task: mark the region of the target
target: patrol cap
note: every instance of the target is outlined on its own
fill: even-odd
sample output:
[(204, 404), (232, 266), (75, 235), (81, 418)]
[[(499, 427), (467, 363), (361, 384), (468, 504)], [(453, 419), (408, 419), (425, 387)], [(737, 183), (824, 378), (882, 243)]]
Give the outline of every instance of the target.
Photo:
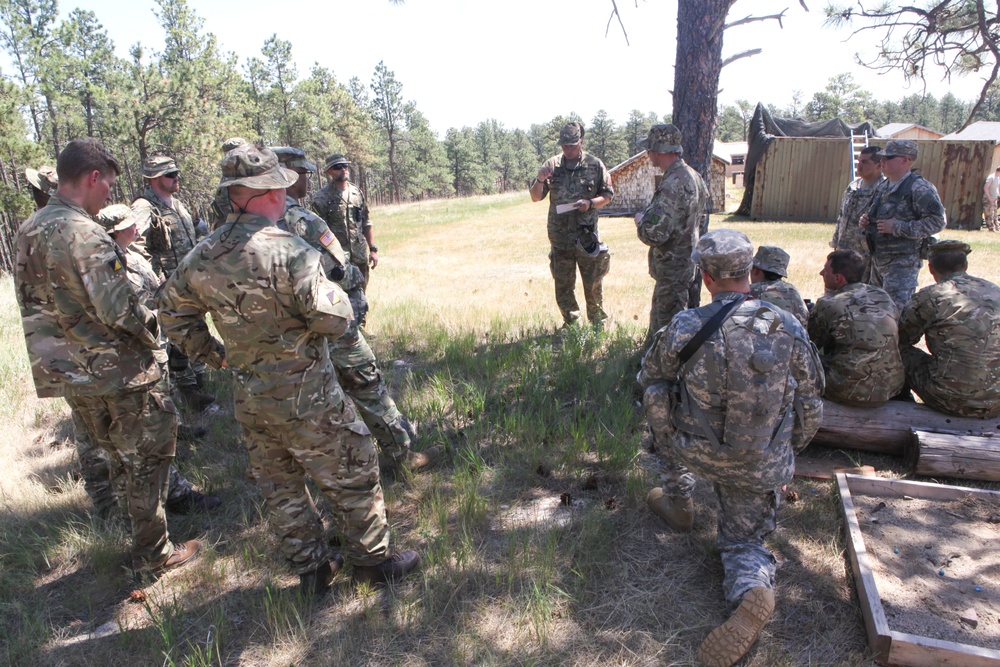
[(932, 255), (938, 252), (942, 252), (955, 251), (964, 253), (966, 255), (970, 254), (972, 250), (971, 246), (967, 243), (957, 240), (940, 240), (930, 246), (928, 250), (928, 256)]
[(753, 245), (745, 234), (736, 230), (722, 229), (709, 232), (700, 239), (692, 255), (692, 260), (703, 270), (717, 280), (746, 276), (751, 269), (753, 257)]
[(753, 259), (753, 267), (765, 271), (774, 273), (787, 278), (787, 268), (790, 258), (789, 254), (779, 247), (773, 246), (759, 246), (756, 254)]
[(682, 135), (679, 129), (673, 124), (656, 124), (651, 127), (646, 138), (637, 142), (637, 147), (658, 153), (676, 153), (679, 155), (683, 155), (682, 140)]
[(174, 159), (168, 156), (158, 155), (160, 156), (151, 156), (146, 159), (141, 174), (145, 179), (152, 179), (169, 173), (180, 172)]
[(351, 163), (344, 154), (338, 154), (331, 154), (326, 160), (324, 168), (324, 172), (327, 171), (336, 166), (343, 165), (350, 165)]
[(228, 152), (220, 164), (222, 175), (219, 187), (224, 188), (235, 185), (240, 185), (253, 189), (266, 190), (287, 188), (297, 181), (299, 175), (294, 171), (281, 167), (277, 157), (270, 149), (249, 144), (245, 144)]
[(914, 160), (918, 157), (918, 147), (915, 142), (907, 140), (890, 140), (882, 150), (877, 153), (877, 157), (881, 159), (888, 159), (899, 156), (903, 156), (908, 157)]
[(227, 153), (232, 150), (247, 143), (248, 143), (244, 138), (240, 137), (233, 137), (223, 142), (221, 148), (224, 153)]
[(293, 147), (281, 146), (283, 147), (276, 147), (271, 149), (277, 156), (280, 163), (284, 166), (291, 169), (303, 169), (309, 172), (317, 172), (317, 167), (306, 159), (305, 152), (301, 149)]
[(45, 165), (36, 170), (28, 167), (25, 171), (25, 176), (31, 185), (42, 192), (51, 195), (58, 188), (58, 176), (54, 167)]
[(102, 225), (107, 232), (120, 231), (136, 224), (132, 209), (128, 206), (124, 204), (114, 204), (100, 210), (96, 218), (98, 223)]
[(570, 121), (561, 128), (559, 135), (558, 146), (575, 145), (581, 142), (585, 133), (582, 124), (576, 121)]

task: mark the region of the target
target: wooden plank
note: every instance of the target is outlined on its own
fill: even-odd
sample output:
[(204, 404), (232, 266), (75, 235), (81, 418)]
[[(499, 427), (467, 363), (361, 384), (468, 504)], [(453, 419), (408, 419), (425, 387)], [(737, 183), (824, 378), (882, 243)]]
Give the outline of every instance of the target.
[(908, 496), (914, 498), (947, 501), (959, 500), (971, 496), (994, 502), (1000, 501), (1000, 492), (988, 490), (896, 479), (872, 478), (848, 474), (846, 477), (852, 493), (871, 496), (899, 497)]
[(841, 461), (808, 457), (796, 456), (794, 477), (822, 480), (832, 480), (838, 472), (874, 477), (875, 469), (871, 466), (862, 466), (858, 467), (846, 465)]
[(1000, 481), (1000, 436), (996, 437), (945, 434), (914, 430), (916, 460), (914, 466), (914, 474), (933, 477), (940, 476), (990, 481)]
[(1000, 651), (960, 643), (934, 639), (890, 630), (890, 648), (887, 662), (891, 665), (904, 665), (908, 667), (933, 667), (944, 666), (967, 667), (1000, 667)]

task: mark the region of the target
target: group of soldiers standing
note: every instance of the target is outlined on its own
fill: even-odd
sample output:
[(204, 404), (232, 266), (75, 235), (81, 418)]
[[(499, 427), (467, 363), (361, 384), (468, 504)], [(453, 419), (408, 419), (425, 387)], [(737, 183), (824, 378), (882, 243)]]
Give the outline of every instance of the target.
[[(725, 573), (723, 587), (732, 615), (704, 639), (696, 655), (700, 665), (726, 667), (735, 663), (750, 649), (774, 611), (775, 560), (763, 541), (774, 529), (783, 488), (793, 479), (795, 454), (807, 445), (822, 423), (823, 398), (851, 406), (876, 407), (891, 399), (912, 400), (911, 389), (929, 407), (949, 414), (984, 418), (1000, 416), (1000, 286), (967, 274), (969, 245), (958, 241), (935, 241), (933, 236), (946, 227), (945, 212), (935, 187), (910, 169), (919, 154), (915, 142), (898, 140), (862, 150), (857, 163), (858, 178), (848, 186), (828, 257), (821, 271), (826, 291), (811, 310), (787, 277), (789, 254), (776, 245), (755, 247), (743, 233), (724, 229), (707, 232), (709, 194), (703, 178), (684, 162), (681, 131), (671, 124), (654, 125), (639, 146), (663, 175), (650, 204), (634, 217), (639, 240), (649, 246), (649, 274), (655, 279), (647, 342), (638, 377), (653, 441), (664, 458), (667, 482), (647, 495), (647, 505), (673, 529), (683, 533), (693, 529), (695, 475), (712, 481), (719, 504), (717, 541)], [(533, 202), (549, 195), (550, 260), (558, 304), (567, 326), (579, 318), (573, 291), (575, 266), (555, 260), (566, 255), (579, 263), (590, 322), (599, 327), (605, 319), (600, 280), (608, 271), (607, 247), (599, 241), (596, 211), (614, 195), (605, 165), (582, 150), (583, 128), (570, 122), (560, 135), (561, 154), (544, 163), (530, 189)], [(915, 293), (924, 257), (936, 284)], [(698, 308), (701, 281), (713, 297), (710, 304)], [(589, 268), (604, 254), (601, 272)], [(925, 337), (929, 353), (914, 346)]]

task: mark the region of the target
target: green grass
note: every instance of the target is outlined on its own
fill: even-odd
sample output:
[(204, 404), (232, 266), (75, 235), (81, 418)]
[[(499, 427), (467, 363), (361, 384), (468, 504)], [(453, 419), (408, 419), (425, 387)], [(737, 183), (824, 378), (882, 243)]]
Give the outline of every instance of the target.
[[(601, 221), (602, 235), (614, 252), (604, 294), (611, 325), (599, 334), (584, 326), (561, 333), (548, 270), (544, 204), (532, 204), (521, 194), (384, 207), (372, 213), (382, 262), (372, 275), (368, 332), (391, 392), (420, 432), (419, 447), (445, 446), (445, 462), (425, 474), (407, 476), (385, 489), (395, 547), (419, 549), (425, 561), (420, 574), (385, 592), (357, 590), (341, 579), (330, 596), (316, 603), (303, 600), (279, 556), (260, 491), (246, 476), (246, 457), (232, 413), (228, 376), (215, 372), (210, 382), (227, 409), (216, 417), (190, 420), (208, 427), (206, 439), (179, 446), (178, 466), (192, 481), (222, 497), (225, 506), (213, 514), (171, 518), (170, 530), (177, 539), (199, 538), (206, 544), (202, 558), (142, 589), (145, 600), (132, 601), (127, 538), (120, 524), (92, 519), (82, 484), (76, 477), (68, 411), (62, 401), (35, 399), (10, 279), (0, 281), (0, 407), (6, 438), (0, 461), (9, 474), (0, 477), (0, 663), (15, 665), (612, 665), (691, 664), (698, 642), (725, 617), (714, 525), (714, 497), (704, 482), (697, 489), (698, 520), (691, 535), (674, 535), (645, 510), (644, 496), (661, 472), (658, 460), (641, 449), (642, 423), (630, 393), (648, 316), (652, 279), (647, 276), (645, 253), (628, 218)], [(772, 546), (779, 556), (778, 613), (747, 665), (872, 665), (847, 577), (833, 488), (795, 481), (801, 502), (785, 507)], [(792, 254), (791, 277), (806, 297), (816, 298), (832, 225), (761, 223), (715, 217), (712, 225), (740, 228), (756, 243), (781, 245)], [(972, 271), (995, 281), (1000, 273), (1000, 236), (965, 232), (950, 235), (973, 242)], [(85, 640), (85, 634), (101, 626), (116, 628), (109, 636)]]

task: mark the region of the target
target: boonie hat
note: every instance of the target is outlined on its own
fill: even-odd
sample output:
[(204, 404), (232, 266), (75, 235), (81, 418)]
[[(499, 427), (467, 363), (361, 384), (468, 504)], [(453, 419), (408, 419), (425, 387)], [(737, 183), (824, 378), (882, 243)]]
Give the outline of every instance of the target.
[(679, 129), (672, 124), (656, 124), (651, 127), (646, 138), (637, 142), (637, 147), (657, 153), (676, 153), (679, 155), (683, 155), (682, 140), (682, 135)]
[(271, 149), (277, 156), (280, 163), (285, 166), (292, 169), (298, 168), (303, 169), (309, 172), (317, 172), (317, 167), (306, 159), (304, 151), (298, 148), (284, 146), (282, 147), (276, 147)]
[(235, 137), (228, 139), (222, 144), (221, 148), (224, 153), (227, 153), (232, 150), (247, 143), (245, 139), (241, 137)]
[(145, 179), (152, 179), (169, 173), (180, 172), (174, 159), (168, 156), (159, 155), (161, 156), (151, 156), (146, 159), (141, 174)]
[(28, 167), (25, 171), (25, 175), (30, 184), (43, 193), (51, 195), (58, 188), (58, 176), (54, 167), (45, 165), (36, 170)]
[(120, 231), (136, 224), (132, 209), (128, 205), (122, 204), (114, 204), (100, 210), (96, 218), (98, 223), (102, 225), (107, 232)]
[(326, 160), (324, 168), (324, 172), (330, 170), (332, 167), (340, 165), (350, 165), (351, 163), (344, 154), (338, 154), (331, 154)]
[(774, 273), (787, 278), (787, 268), (790, 258), (789, 254), (779, 247), (773, 246), (759, 246), (756, 254), (753, 259), (753, 267), (765, 271)]
[(299, 174), (291, 170), (281, 167), (277, 157), (271, 149), (245, 144), (234, 149), (227, 154), (220, 164), (222, 175), (219, 188), (227, 188), (234, 185), (241, 185), (249, 188), (263, 190), (287, 188), (297, 182)]
[(582, 124), (576, 121), (572, 121), (564, 125), (559, 134), (558, 146), (575, 145), (581, 142), (585, 133)]
[(749, 271), (752, 265), (753, 255), (753, 245), (745, 234), (735, 230), (723, 229), (709, 232), (700, 239), (692, 255), (692, 259), (700, 268), (708, 273), (717, 280), (745, 276)]

